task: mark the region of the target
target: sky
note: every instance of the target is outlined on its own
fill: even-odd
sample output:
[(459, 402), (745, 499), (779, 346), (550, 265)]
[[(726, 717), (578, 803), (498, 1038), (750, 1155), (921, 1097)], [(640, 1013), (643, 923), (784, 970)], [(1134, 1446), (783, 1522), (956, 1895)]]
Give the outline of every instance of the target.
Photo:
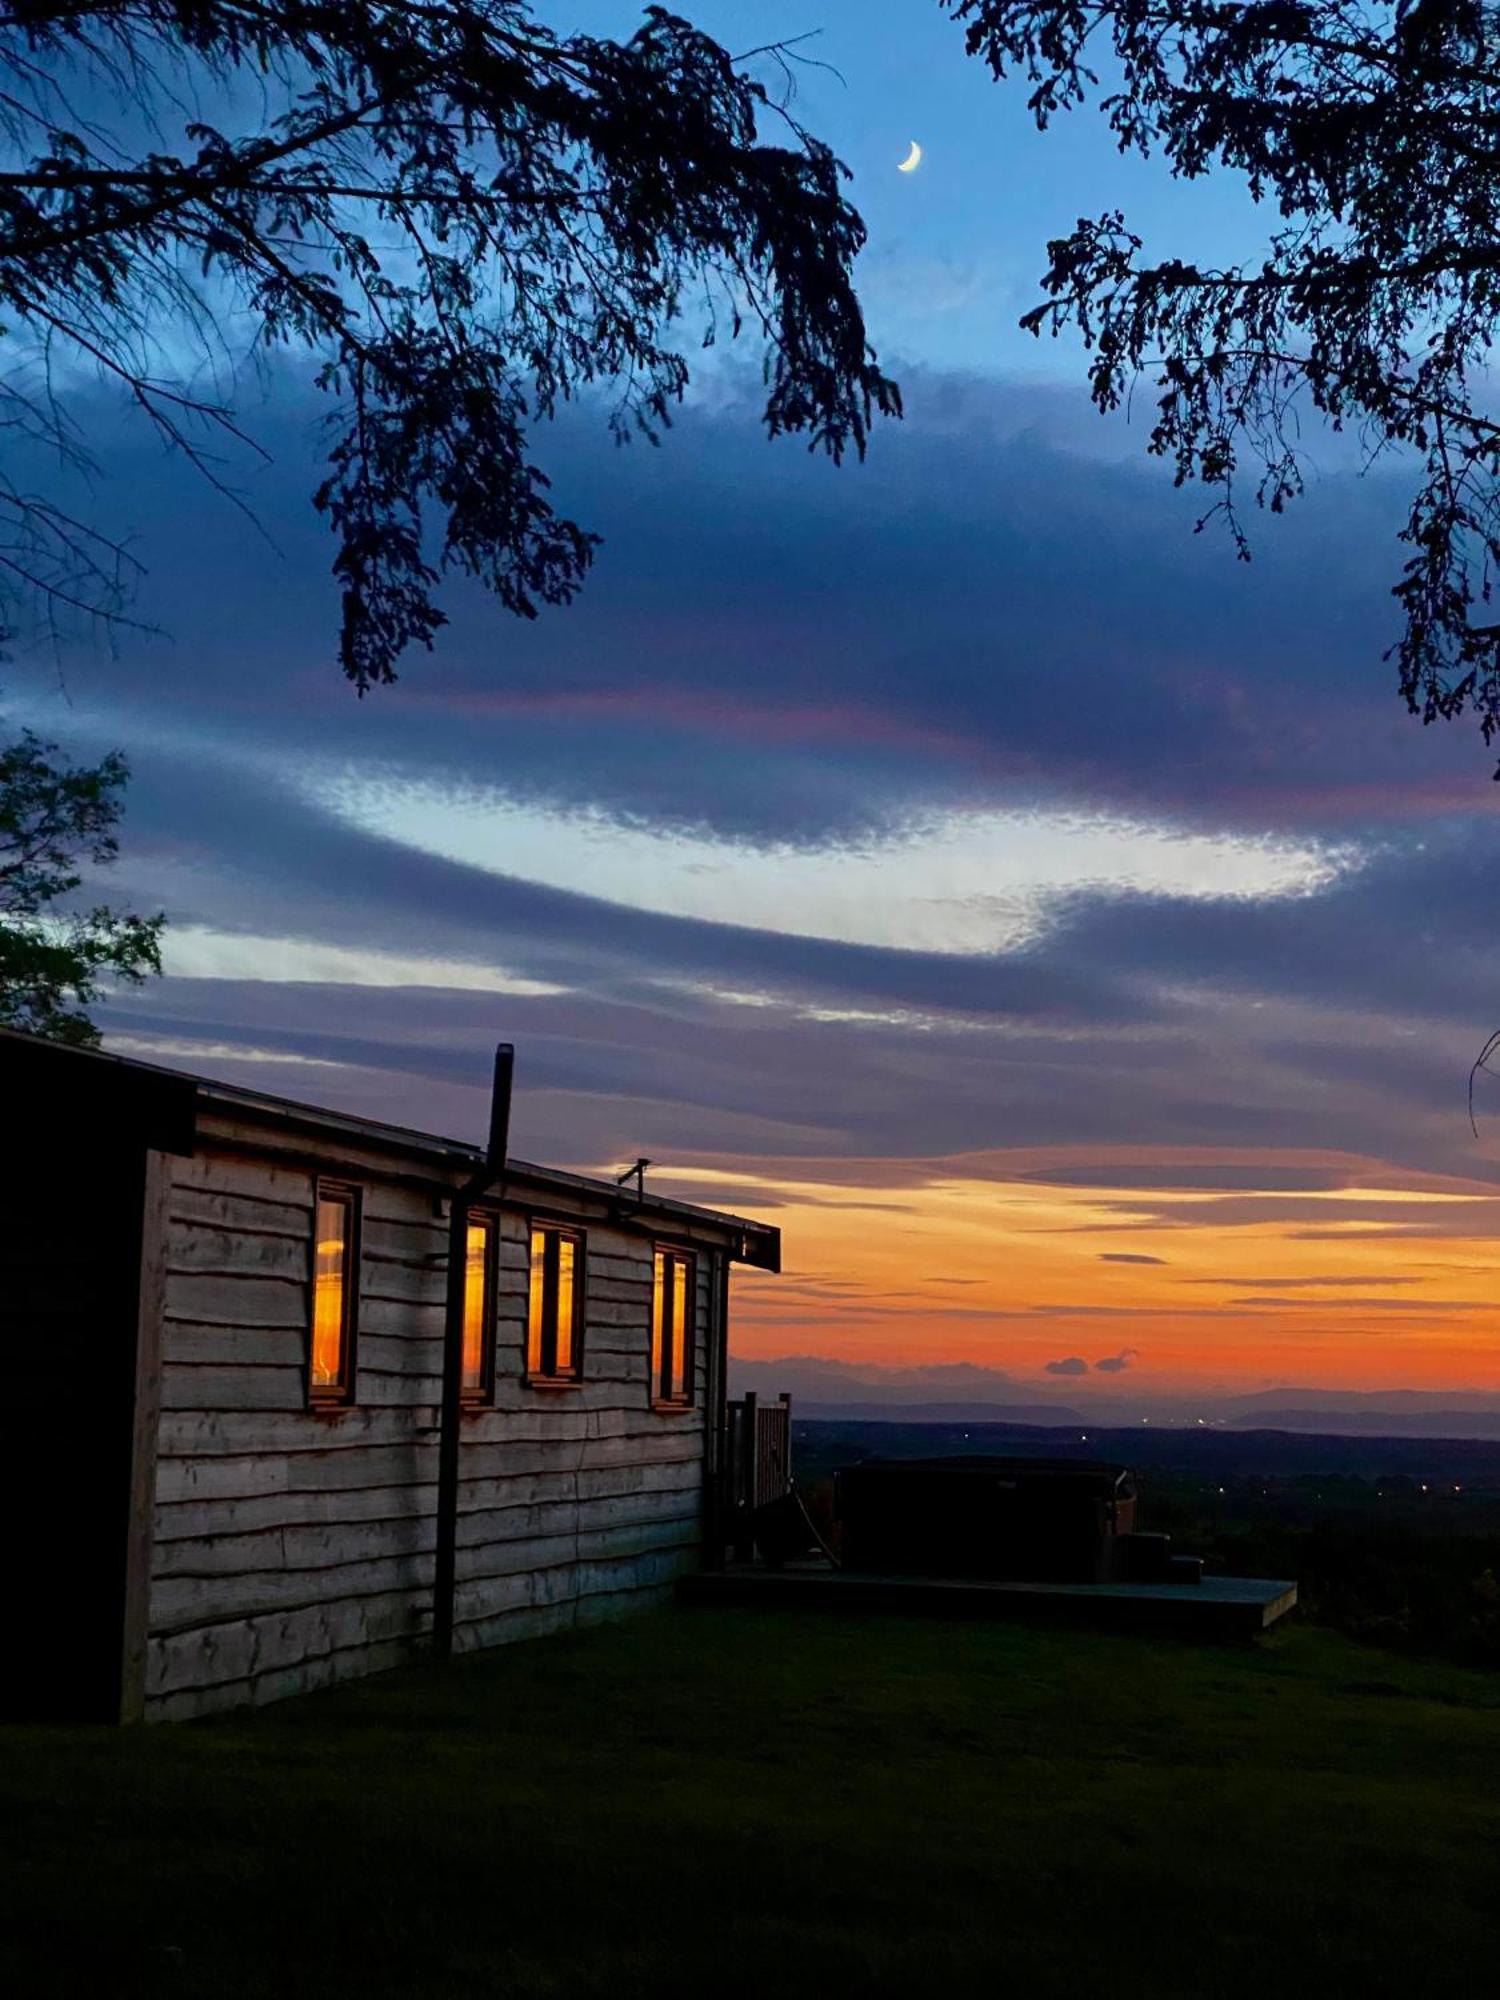
[[(1019, 89), (997, 87), (925, 0), (762, 0), (686, 10), (734, 49), (817, 28), (794, 108), (847, 160), (871, 237), (857, 274), (876, 347), (905, 390), (906, 419), (879, 427), (866, 463), (836, 468), (758, 430), (756, 354), (715, 361), (661, 448), (614, 448), (593, 410), (571, 410), (540, 443), (561, 502), (605, 537), (580, 603), (527, 626), (460, 592), (437, 650), (362, 702), (337, 675), (331, 549), (306, 500), (318, 477), (313, 405), (290, 377), (246, 393), (271, 462), (229, 468), (258, 529), (81, 383), (75, 392), (101, 467), (97, 511), (136, 523), (147, 634), (18, 651), (4, 669), (7, 710), (85, 756), (120, 744), (134, 769), (112, 899), (168, 913), (167, 978), (101, 1011), (113, 1050), (462, 1138), (481, 1135), (494, 1040), (518, 1044), (517, 1154), (610, 1175), (644, 1153), (657, 1189), (779, 1223), (786, 1273), (740, 1278), (733, 1344), (748, 1362), (810, 1356), (858, 1371), (976, 1369), (997, 1394), (1103, 1410), (1274, 1388), (1499, 1392), (1500, 1081), (1480, 1078), (1477, 1141), (1465, 1109), (1468, 1066), (1500, 1016), (1495, 759), (1466, 728), (1422, 730), (1393, 692), (1399, 465), (1363, 473), (1338, 440), (1309, 440), (1310, 492), (1282, 520), (1256, 520), (1246, 566), (1145, 452), (1145, 424), (1092, 413), (1077, 345), (1018, 333), (1052, 234), (1115, 204), (1155, 247), (1226, 261), (1258, 243), (1265, 223), (1234, 185), (1175, 186), (1149, 163), (1122, 162), (1092, 119), (1034, 134)], [(634, 9), (542, 7), (558, 26), (628, 28)]]

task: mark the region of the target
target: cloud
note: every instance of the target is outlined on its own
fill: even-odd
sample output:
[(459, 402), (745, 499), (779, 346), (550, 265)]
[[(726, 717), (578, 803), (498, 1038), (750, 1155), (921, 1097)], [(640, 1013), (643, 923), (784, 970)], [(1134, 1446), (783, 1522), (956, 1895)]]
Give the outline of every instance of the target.
[[(907, 421), (881, 430), (867, 464), (836, 469), (792, 448), (766, 449), (748, 393), (684, 411), (664, 452), (614, 452), (591, 409), (571, 413), (545, 436), (556, 495), (605, 534), (598, 564), (578, 605), (529, 625), (505, 618), (482, 592), (454, 588), (440, 650), (408, 662), (401, 686), (354, 704), (332, 661), (337, 609), (328, 538), (306, 499), (322, 474), (314, 423), (325, 402), (283, 383), (255, 424), (274, 457), (228, 473), (277, 543), (247, 562), (242, 518), (182, 465), (115, 424), (104, 402), (79, 413), (141, 525), (136, 547), (149, 572), (139, 611), (167, 627), (171, 643), (128, 640), (117, 663), (79, 652), (65, 663), (73, 702), (158, 712), (253, 748), (347, 760), (357, 774), (382, 764), (409, 784), (468, 784), (641, 825), (802, 844), (862, 838), (936, 809), (1048, 804), (1177, 823), (1214, 835), (1401, 824), (1453, 804), (1467, 772), (1481, 801), (1484, 757), (1458, 733), (1403, 727), (1380, 666), (1400, 481), (1328, 477), (1288, 523), (1266, 522), (1254, 566), (1236, 565), (1216, 538), (1192, 536), (1194, 506), (1124, 441), (1122, 463), (1082, 465), (1062, 411), (1076, 412), (1079, 438), (1103, 434), (1083, 394), (917, 371), (907, 381)], [(110, 487), (77, 496), (86, 511), (110, 505)], [(1311, 649), (1321, 664), (1315, 683), (1299, 667)]]
[[(1405, 1315), (1415, 1320), (1436, 1315), (1481, 1313), (1494, 1314), (1494, 1300), (1443, 1300), (1396, 1298), (1374, 1295), (1342, 1298), (1338, 1303), (1342, 1310)], [(1233, 1299), (1229, 1304), (1242, 1307), (1297, 1309), (1310, 1313), (1328, 1310), (1324, 1301), (1281, 1295), (1253, 1295)]]
[[(1385, 687), (1387, 487), (1330, 477), (1289, 529), (1272, 523), (1248, 572), (1190, 529), (1191, 506), (1150, 468), (1078, 457), (1059, 392), (926, 375), (913, 382), (908, 423), (843, 473), (764, 446), (733, 396), (687, 411), (665, 453), (605, 453), (584, 426), (557, 430), (557, 489), (607, 533), (599, 567), (577, 609), (522, 627), (460, 590), (439, 650), (362, 704), (336, 678), (327, 540), (304, 504), (315, 475), (296, 399), (271, 412), (278, 463), (246, 480), (283, 553), (247, 561), (240, 520), (153, 453), (99, 452), (140, 505), (148, 600), (174, 643), (125, 639), (118, 661), (78, 650), (63, 662), (71, 707), (52, 693), (53, 663), (6, 663), (12, 700), (83, 753), (119, 741), (135, 764), (114, 899), (169, 911), (169, 977), (102, 1010), (113, 1045), (398, 1121), (481, 1135), (493, 1041), (520, 1045), (517, 1144), (532, 1156), (588, 1166), (648, 1153), (705, 1173), (732, 1165), (782, 1214), (850, 1184), (907, 1197), (903, 1228), (949, 1180), (1001, 1187), (1026, 1213), (1029, 1255), (1058, 1254), (1057, 1280), (974, 1322), (1030, 1381), (1053, 1345), (1090, 1344), (1083, 1320), (1149, 1316), (1095, 1265), (1180, 1266), (1207, 1232), (1240, 1247), (1194, 1265), (1251, 1274), (1211, 1281), (1253, 1298), (1377, 1296), (1386, 1276), (1340, 1277), (1339, 1244), (1423, 1247), (1494, 1233), (1500, 1083), (1471, 1140), (1462, 1089), (1500, 988), (1491, 910), (1500, 828), (1484, 757), (1458, 733), (1409, 728)], [(1218, 863), (1311, 863), (1356, 857), (1300, 883), (1259, 876), (1233, 901), (1210, 893)], [(1170, 1258), (1100, 1248), (1111, 1231), (1174, 1244)], [(896, 1283), (881, 1282), (866, 1303), (905, 1339)], [(487, 826), (435, 818), (449, 799), (486, 801)], [(1272, 1278), (1305, 1242), (1328, 1276)], [(1051, 1318), (1041, 1351), (1004, 1347), (1018, 1325)], [(1147, 838), (1114, 856), (1095, 836), (1125, 825)], [(913, 1240), (909, 1272), (929, 1268), (946, 1247)]]
[(1089, 1363), (1080, 1356), (1070, 1356), (1045, 1363), (1045, 1372), (1055, 1376), (1073, 1377), (1085, 1375), (1089, 1372)]
[(903, 1367), (848, 1363), (820, 1356), (792, 1354), (772, 1361), (731, 1357), (737, 1386), (777, 1393), (784, 1388), (807, 1400), (827, 1402), (852, 1398), (868, 1402), (1015, 1402), (1019, 1386), (1012, 1375), (1000, 1369), (961, 1363)]
[(399, 954), (374, 948), (357, 949), (302, 939), (217, 931), (204, 925), (179, 924), (166, 933), (162, 957), (166, 974), (189, 978), (269, 980), (281, 983), (392, 987), (415, 986), (453, 991), (474, 990), (513, 996), (542, 996), (562, 993), (564, 988), (508, 975), (504, 968), (467, 961)]
[(1236, 901), (1312, 895), (1335, 879), (1350, 857), (1309, 844), (1187, 833), (1169, 826), (1069, 813), (955, 811), (854, 844), (752, 846), (742, 841), (620, 824), (605, 816), (547, 809), (497, 792), (415, 783), (372, 786), (309, 761), (301, 777), (304, 791), (352, 823), (415, 850), (566, 891), (581, 883), (610, 902), (714, 921), (733, 909), (738, 923), (759, 930), (904, 950), (969, 956), (1014, 951), (1042, 936), (1058, 903), (1079, 892)]
[(1295, 1290), (1337, 1290), (1382, 1287), (1407, 1287), (1423, 1282), (1419, 1276), (1368, 1272), (1346, 1275), (1331, 1275), (1302, 1277), (1281, 1275), (1196, 1277), (1176, 1281), (1188, 1285), (1246, 1289), (1259, 1287), (1272, 1288), (1279, 1292)]
[(1138, 1350), (1128, 1348), (1120, 1350), (1117, 1354), (1097, 1359), (1093, 1365), (1096, 1371), (1111, 1374), (1121, 1373), (1130, 1368), (1138, 1356)]

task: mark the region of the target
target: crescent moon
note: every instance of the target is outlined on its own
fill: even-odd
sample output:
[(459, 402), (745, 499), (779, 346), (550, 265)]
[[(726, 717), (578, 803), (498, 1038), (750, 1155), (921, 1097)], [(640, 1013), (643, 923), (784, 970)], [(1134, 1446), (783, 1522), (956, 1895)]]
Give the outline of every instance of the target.
[(908, 157), (898, 164), (898, 171), (909, 174), (917, 169), (923, 155), (921, 146), (914, 140), (910, 144), (910, 151)]

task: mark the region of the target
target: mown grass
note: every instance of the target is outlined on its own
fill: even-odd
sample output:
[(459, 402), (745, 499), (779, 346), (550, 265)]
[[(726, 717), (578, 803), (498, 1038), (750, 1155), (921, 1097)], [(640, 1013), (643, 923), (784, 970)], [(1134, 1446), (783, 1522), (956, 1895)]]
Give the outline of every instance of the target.
[(1500, 1682), (1394, 1659), (1305, 1628), (1239, 1652), (1012, 1626), (703, 1611), (673, 1613), (405, 1673), (224, 1721), (132, 1731), (0, 1730), (3, 1893), (0, 1983), (11, 1994), (253, 1996), (750, 1996), (1022, 1995), (1475, 1994), (1493, 1991), (1500, 1852)]

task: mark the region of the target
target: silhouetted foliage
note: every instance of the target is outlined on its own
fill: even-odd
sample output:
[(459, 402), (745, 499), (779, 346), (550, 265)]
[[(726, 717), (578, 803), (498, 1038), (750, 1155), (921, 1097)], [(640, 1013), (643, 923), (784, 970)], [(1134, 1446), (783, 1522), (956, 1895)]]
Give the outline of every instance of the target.
[(1248, 459), (1256, 501), (1278, 511), (1302, 489), (1298, 423), (1308, 405), (1338, 426), (1358, 426), (1371, 453), (1392, 444), (1415, 453), (1423, 469), (1402, 535), (1411, 552), (1395, 590), (1405, 621), (1395, 652), (1407, 705), (1427, 721), (1474, 712), (1488, 743), (1500, 729), (1500, 624), (1488, 613), (1500, 554), (1500, 429), (1489, 392), (1488, 359), (1500, 312), (1500, 20), (1473, 0), (1398, 0), (1394, 6), (1346, 0), (1128, 0), (1088, 7), (1075, 0), (942, 0), (996, 76), (1024, 75), (1038, 125), (1095, 97), (1125, 153), (1160, 154), (1183, 179), (1227, 168), (1281, 218), (1263, 259), (1216, 269), (1174, 258), (1149, 263), (1121, 212), (1110, 210), (1050, 244), (1045, 299), (1022, 322), (1036, 334), (1074, 324), (1090, 347), (1093, 400), (1109, 411), (1147, 374), (1159, 392), (1150, 449), (1172, 461), (1178, 482), (1213, 486), (1242, 556), (1246, 551), (1236, 481)]
[(0, 1026), (24, 1029), (76, 1045), (96, 1045), (100, 1034), (84, 1010), (99, 998), (105, 978), (136, 984), (160, 970), (161, 916), (145, 919), (104, 907), (73, 909), (70, 902), (82, 883), (81, 860), (101, 867), (116, 858), (122, 792), (129, 774), (124, 758), (108, 753), (97, 766), (76, 769), (56, 760), (56, 746), (25, 730), (15, 741), (0, 744)]
[[(214, 442), (242, 435), (229, 399), (200, 380), (232, 363), (237, 342), (307, 350), (334, 411), (328, 475), (314, 498), (336, 535), (343, 671), (360, 689), (389, 679), (408, 644), (429, 644), (444, 618), (433, 593), (444, 569), (466, 571), (521, 616), (573, 597), (590, 563), (596, 538), (555, 511), (529, 444), (533, 424), (593, 382), (613, 383), (616, 433), (657, 435), (689, 378), (682, 346), (751, 327), (766, 343), (764, 420), (771, 435), (796, 431), (833, 456), (863, 451), (873, 414), (899, 410), (897, 391), (875, 364), (849, 274), (864, 228), (841, 192), (845, 169), (726, 50), (659, 7), (628, 42), (553, 33), (519, 0), (11, 0), (0, 13), (0, 317), (17, 357), (0, 383), (0, 421), (87, 462), (60, 372), (87, 365), (119, 384), (165, 440), (219, 481)], [(119, 616), (129, 585), (127, 548), (0, 474), (0, 561), (12, 584), (47, 601)]]
[(1173, 1535), (1176, 1544), (1203, 1554), (1211, 1571), (1234, 1576), (1265, 1575), (1296, 1577), (1302, 1616), (1372, 1643), (1491, 1668), (1500, 1666), (1500, 1494), (1493, 1486), (1457, 1497), (1433, 1493), (1399, 1474), (1371, 1479), (1333, 1473), (1292, 1478), (1267, 1473), (1209, 1484), (1178, 1473), (1159, 1472), (1145, 1480), (1142, 1520)]

